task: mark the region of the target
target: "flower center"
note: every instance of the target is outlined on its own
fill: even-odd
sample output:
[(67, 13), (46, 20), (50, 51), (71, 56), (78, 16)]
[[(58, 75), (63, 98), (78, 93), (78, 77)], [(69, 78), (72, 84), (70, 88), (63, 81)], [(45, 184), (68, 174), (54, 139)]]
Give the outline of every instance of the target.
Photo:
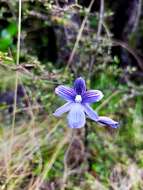
[(76, 95), (75, 100), (76, 103), (80, 103), (82, 100), (82, 99), (81, 95)]

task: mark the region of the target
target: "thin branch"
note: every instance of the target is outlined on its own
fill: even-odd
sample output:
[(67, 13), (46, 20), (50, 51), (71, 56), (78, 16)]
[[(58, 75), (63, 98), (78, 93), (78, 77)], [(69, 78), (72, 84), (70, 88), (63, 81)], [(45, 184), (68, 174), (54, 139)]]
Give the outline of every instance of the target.
[(97, 34), (97, 38), (96, 36), (97, 40), (96, 38), (97, 42), (100, 38), (101, 32), (102, 30), (102, 26), (104, 18), (104, 0), (100, 0), (100, 7), (99, 20)]
[(137, 12), (136, 15), (137, 13), (135, 20), (134, 26), (132, 32), (135, 32), (137, 28), (139, 21), (142, 11), (142, 0), (139, 0), (138, 5), (136, 12)]
[(79, 31), (77, 36), (76, 41), (74, 45), (74, 47), (72, 51), (69, 59), (67, 65), (67, 69), (69, 67), (74, 57), (76, 51), (78, 47), (80, 39), (81, 39), (82, 33), (88, 18), (88, 15), (94, 2), (94, 0), (92, 0), (90, 3), (89, 7), (88, 7), (86, 15), (82, 23)]
[(143, 66), (142, 61), (135, 51), (135, 50), (129, 47), (129, 45), (124, 42), (123, 42), (119, 40), (113, 39), (111, 40), (112, 42), (112, 46), (120, 46), (127, 50), (136, 60), (141, 70), (143, 70)]
[[(104, 0), (100, 0), (100, 5), (99, 20), (97, 32), (96, 39), (97, 44), (96, 49), (98, 47), (98, 43), (99, 43), (102, 30), (102, 27), (104, 19)], [(88, 78), (90, 78), (90, 77), (91, 73), (90, 75), (94, 62), (95, 62), (95, 58), (96, 57), (92, 56), (89, 68)]]
[(137, 53), (133, 48), (129, 47), (130, 46), (126, 43), (122, 41), (115, 39), (110, 38), (112, 37), (110, 32), (106, 24), (104, 23), (106, 22), (103, 22), (103, 26), (106, 32), (108, 37), (112, 44), (110, 45), (113, 46), (120, 46), (128, 51), (136, 60), (141, 70), (143, 70), (142, 60), (138, 55)]

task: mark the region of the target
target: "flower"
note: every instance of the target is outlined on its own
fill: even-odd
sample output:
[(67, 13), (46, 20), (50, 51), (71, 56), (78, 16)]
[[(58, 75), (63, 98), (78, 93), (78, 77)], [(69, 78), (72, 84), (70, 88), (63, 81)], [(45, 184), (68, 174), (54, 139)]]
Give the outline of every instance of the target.
[(86, 90), (86, 86), (85, 81), (82, 77), (80, 77), (76, 79), (72, 88), (66, 86), (60, 85), (55, 89), (55, 93), (62, 98), (67, 101), (67, 103), (60, 107), (54, 112), (54, 116), (59, 117), (64, 113), (67, 112), (69, 112), (67, 117), (68, 121), (68, 126), (71, 128), (80, 128), (84, 127), (86, 120), (86, 116), (98, 123), (103, 125), (112, 127), (113, 128), (117, 128), (119, 125), (119, 123), (107, 117), (103, 116), (98, 116), (98, 114), (94, 111), (90, 105), (92, 103), (100, 101), (103, 97), (103, 93), (99, 90)]

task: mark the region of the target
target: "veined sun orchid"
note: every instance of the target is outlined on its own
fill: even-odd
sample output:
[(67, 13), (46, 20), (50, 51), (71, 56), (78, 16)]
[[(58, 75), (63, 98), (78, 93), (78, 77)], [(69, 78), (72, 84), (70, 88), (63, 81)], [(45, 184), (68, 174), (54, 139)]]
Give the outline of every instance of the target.
[(91, 119), (98, 123), (107, 126), (111, 126), (109, 127), (115, 128), (119, 127), (119, 123), (107, 117), (103, 116), (98, 116), (98, 114), (94, 111), (90, 105), (92, 103), (100, 101), (103, 97), (103, 93), (99, 90), (86, 90), (86, 86), (85, 81), (82, 77), (80, 77), (76, 79), (72, 88), (66, 86), (60, 85), (55, 89), (55, 93), (62, 98), (68, 102), (62, 106), (55, 111), (54, 116), (59, 117), (64, 113), (67, 112), (69, 112), (67, 117), (68, 121), (68, 126), (71, 128), (80, 128), (84, 127), (86, 120), (86, 116)]

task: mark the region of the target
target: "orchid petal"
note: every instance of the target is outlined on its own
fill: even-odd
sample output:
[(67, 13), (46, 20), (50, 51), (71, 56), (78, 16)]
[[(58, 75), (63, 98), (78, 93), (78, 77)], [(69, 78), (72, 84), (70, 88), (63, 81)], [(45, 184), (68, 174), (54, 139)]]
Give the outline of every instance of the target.
[(103, 97), (104, 96), (102, 92), (99, 90), (87, 90), (89, 91), (85, 92), (82, 98), (83, 103), (91, 103), (100, 101)]
[(76, 79), (74, 83), (74, 90), (75, 90), (77, 94), (81, 95), (82, 94), (86, 91), (86, 87), (85, 80), (81, 77), (80, 77)]
[(72, 108), (69, 113), (68, 116), (68, 123), (70, 128), (80, 128), (84, 127), (86, 121), (85, 120), (85, 115), (83, 107), (79, 104), (77, 103), (75, 103), (72, 107)]
[(98, 123), (108, 126), (112, 127), (113, 128), (118, 128), (119, 127), (119, 123), (118, 122), (113, 120), (110, 118), (104, 116), (100, 116), (98, 119)]
[(98, 114), (88, 105), (90, 104), (84, 104), (84, 110), (88, 117), (93, 120), (96, 121), (98, 121)]
[(57, 87), (56, 86), (55, 93), (64, 99), (70, 101), (74, 101), (75, 95), (76, 95), (74, 89), (72, 89), (72, 88), (61, 85)]
[(54, 116), (59, 117), (64, 113), (69, 111), (72, 107), (73, 103), (69, 102), (65, 104), (57, 109), (53, 114)]

